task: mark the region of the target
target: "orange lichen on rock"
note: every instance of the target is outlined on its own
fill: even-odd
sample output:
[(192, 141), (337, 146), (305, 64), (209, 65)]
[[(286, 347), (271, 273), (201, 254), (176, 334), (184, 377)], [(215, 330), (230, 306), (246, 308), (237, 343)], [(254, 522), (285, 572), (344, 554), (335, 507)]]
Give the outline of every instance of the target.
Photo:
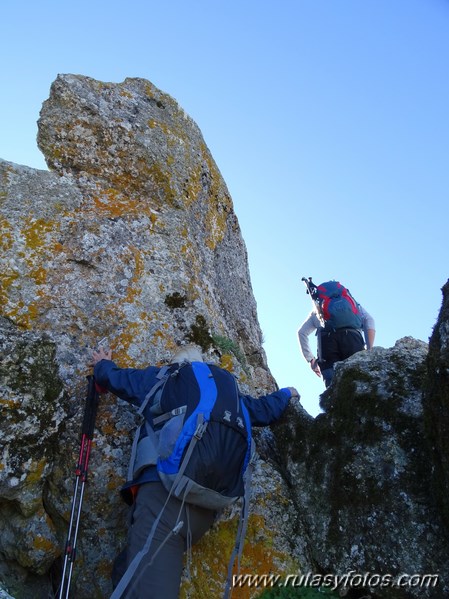
[[(198, 599), (208, 599), (212, 597), (218, 597), (223, 594), (229, 562), (235, 544), (238, 520), (234, 519), (219, 521), (199, 542), (193, 549), (192, 556), (192, 563), (190, 569), (192, 573), (191, 580), (185, 580), (181, 588), (180, 599), (187, 599), (191, 597)], [(253, 514), (249, 516), (247, 532), (242, 555), (240, 574), (286, 574), (288, 568), (293, 566), (293, 561), (290, 556), (282, 553), (274, 548), (274, 541), (275, 531), (267, 523), (264, 517), (258, 514)], [(250, 599), (260, 594), (260, 589), (248, 586), (234, 587), (232, 596), (238, 599)], [(233, 574), (237, 574), (237, 566), (235, 562)]]

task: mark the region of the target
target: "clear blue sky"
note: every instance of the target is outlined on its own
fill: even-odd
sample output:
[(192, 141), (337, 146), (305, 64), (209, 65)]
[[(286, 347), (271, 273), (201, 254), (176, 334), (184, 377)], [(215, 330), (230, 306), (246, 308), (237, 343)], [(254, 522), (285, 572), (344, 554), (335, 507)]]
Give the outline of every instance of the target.
[(47, 168), (35, 142), (39, 111), (58, 72), (82, 74), (104, 81), (119, 82), (128, 77), (144, 77), (175, 98), (199, 126), (229, 188), (248, 249), (252, 281), (270, 368), (280, 386), (295, 385), (301, 393), (304, 407), (312, 414), (318, 413), (318, 394), (324, 389), (299, 353), (296, 332), (311, 307), (300, 277), (312, 275), (316, 282), (334, 278), (341, 280), (376, 319), (377, 345), (390, 348), (398, 338), (409, 335), (427, 341), (439, 312), (442, 286), (448, 278), (449, 146), (449, 0), (170, 0), (86, 1), (24, 0), (2, 3), (0, 52), (3, 57), (0, 102), (0, 158), (37, 168)]

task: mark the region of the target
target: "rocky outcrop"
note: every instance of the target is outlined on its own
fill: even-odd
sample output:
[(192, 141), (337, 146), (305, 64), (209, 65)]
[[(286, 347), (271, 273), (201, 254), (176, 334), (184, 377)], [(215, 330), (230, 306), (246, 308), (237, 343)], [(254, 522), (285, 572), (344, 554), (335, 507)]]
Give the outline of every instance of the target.
[[(0, 596), (48, 598), (57, 589), (69, 516), (91, 351), (105, 336), (119, 365), (138, 367), (167, 360), (179, 342), (195, 341), (210, 359), (234, 372), (243, 391), (256, 394), (272, 390), (275, 384), (267, 365), (248, 270), (246, 251), (229, 193), (198, 128), (173, 99), (143, 79), (128, 79), (119, 84), (102, 83), (83, 76), (58, 76), (40, 115), (38, 141), (50, 168), (47, 173), (0, 160), (0, 450)], [(324, 412), (314, 419), (297, 404), (290, 406), (282, 420), (271, 429), (255, 433), (260, 457), (255, 464), (254, 490), (241, 573), (270, 575), (370, 573), (395, 577), (405, 574), (439, 574), (439, 587), (369, 585), (370, 579), (356, 580), (361, 594), (391, 599), (444, 597), (449, 592), (448, 421), (448, 289), (445, 285), (443, 309), (429, 345), (406, 337), (391, 348), (359, 353), (337, 367), (334, 383), (321, 397)], [(73, 584), (77, 599), (109, 596), (111, 563), (125, 541), (126, 508), (116, 493), (124, 479), (136, 417), (128, 405), (109, 395), (101, 396), (81, 523)], [(235, 534), (237, 508), (226, 513), (194, 550), (190, 580), (184, 580), (181, 597), (220, 597)], [(257, 596), (261, 590), (248, 587), (234, 590), (235, 598)]]
[(0, 471), (0, 556), (0, 580), (8, 579), (11, 575), (26, 584), (31, 592), (34, 586), (33, 575), (29, 576), (30, 571), (40, 575), (47, 574), (60, 551), (55, 527), (47, 512), (45, 504), (46, 481), (54, 466), (54, 461), (64, 420), (67, 416), (65, 399), (55, 357), (55, 345), (46, 337), (19, 330), (10, 323), (0, 318), (0, 371), (1, 441), (2, 457)]
[[(338, 366), (333, 384), (322, 396), (321, 400), (326, 412), (313, 419), (304, 414), (277, 427), (276, 432), (285, 477), (289, 480), (308, 536), (315, 570), (322, 573), (370, 573), (375, 576), (354, 579), (354, 586), (374, 597), (444, 597), (449, 591), (449, 538), (432, 491), (432, 454), (425, 428), (422, 396), (427, 374), (426, 370), (427, 344), (406, 337), (389, 349), (378, 348), (357, 354)], [(418, 586), (416, 577), (410, 582), (407, 576), (417, 574), (439, 574), (439, 585), (428, 589)], [(403, 588), (397, 588), (386, 584), (382, 589), (378, 583), (379, 574), (395, 580), (402, 575)]]
[(447, 528), (449, 529), (449, 385), (449, 281), (443, 288), (443, 302), (439, 317), (431, 338), (429, 346), (428, 365), (429, 376), (426, 388), (424, 403), (426, 412), (426, 424), (433, 451), (432, 461), (434, 488), (439, 506), (442, 512)]

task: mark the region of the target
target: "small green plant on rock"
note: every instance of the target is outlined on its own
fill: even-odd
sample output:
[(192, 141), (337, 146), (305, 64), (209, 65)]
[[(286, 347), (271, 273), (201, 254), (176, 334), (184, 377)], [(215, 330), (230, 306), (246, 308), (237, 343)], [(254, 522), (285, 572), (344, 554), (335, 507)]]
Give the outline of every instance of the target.
[(246, 371), (247, 365), (246, 357), (237, 344), (233, 341), (227, 337), (216, 334), (212, 334), (212, 339), (215, 346), (218, 349), (223, 353), (232, 353), (239, 362), (244, 370)]

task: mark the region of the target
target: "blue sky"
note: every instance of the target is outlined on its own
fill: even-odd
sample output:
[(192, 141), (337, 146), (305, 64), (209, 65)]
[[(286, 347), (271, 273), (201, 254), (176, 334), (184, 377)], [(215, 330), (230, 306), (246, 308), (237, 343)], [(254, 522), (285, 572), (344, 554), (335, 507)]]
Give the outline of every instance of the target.
[(230, 191), (248, 250), (251, 275), (270, 368), (280, 386), (297, 386), (304, 406), (312, 415), (319, 412), (318, 395), (324, 388), (299, 353), (296, 332), (312, 306), (300, 278), (311, 275), (317, 283), (334, 278), (343, 282), (376, 320), (376, 346), (391, 347), (398, 338), (410, 335), (427, 342), (441, 306), (441, 288), (448, 278), (449, 146), (449, 0), (168, 0), (164, 2), (149, 0), (80, 0), (76, 3), (27, 0), (3, 3), (0, 30), (0, 50), (3, 57), (0, 102), (0, 158), (37, 168), (47, 168), (35, 142), (40, 108), (57, 73), (78, 73), (104, 81), (119, 82), (128, 77), (144, 77), (175, 98), (198, 124)]

